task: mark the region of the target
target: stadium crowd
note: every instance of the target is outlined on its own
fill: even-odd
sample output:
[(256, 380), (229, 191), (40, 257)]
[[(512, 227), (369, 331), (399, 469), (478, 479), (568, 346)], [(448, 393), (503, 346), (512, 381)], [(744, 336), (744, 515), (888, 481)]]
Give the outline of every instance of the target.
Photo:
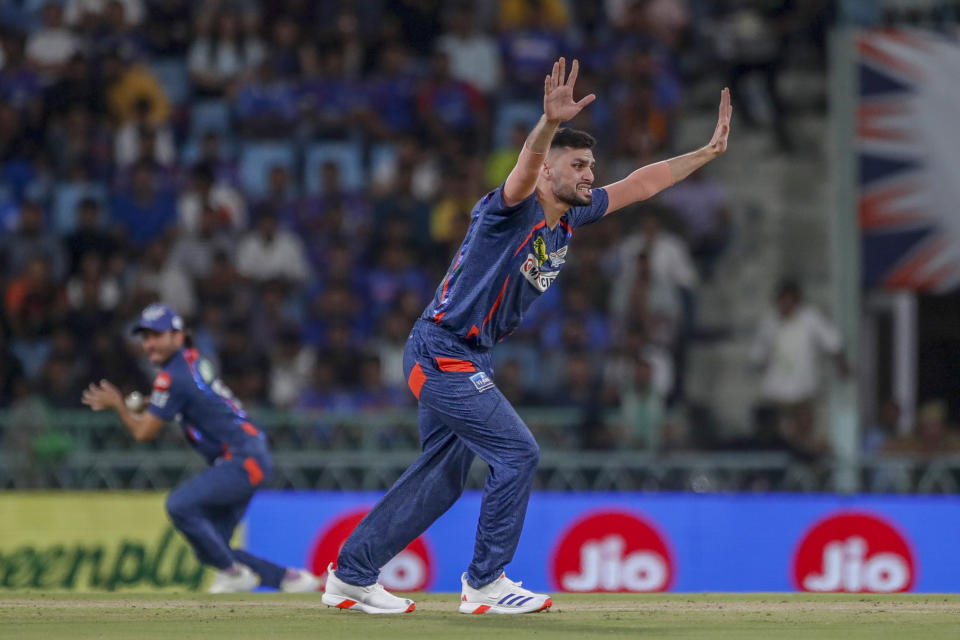
[[(672, 0), (442, 2), (438, 0), (11, 0), (0, 5), (0, 279), (5, 304), (0, 326), (0, 408), (38, 401), (55, 408), (79, 407), (81, 389), (93, 379), (124, 381), (124, 391), (148, 388), (149, 374), (128, 326), (145, 304), (162, 299), (186, 317), (198, 349), (216, 359), (225, 381), (248, 408), (371, 410), (414, 406), (399, 365), (407, 332), (433, 293), (465, 231), (473, 203), (505, 178), (529, 129), (541, 112), (543, 75), (558, 55), (582, 60), (578, 92), (595, 92), (599, 99), (572, 124), (598, 137), (598, 185), (673, 151), (673, 135), (686, 84), (717, 68), (735, 85), (755, 70), (779, 64), (790, 28), (816, 28), (814, 22), (784, 27), (763, 2), (690, 3)], [(585, 408), (586, 424), (572, 439), (557, 436), (555, 446), (683, 448), (698, 444), (683, 422), (683, 361), (692, 328), (698, 284), (723, 250), (729, 231), (723, 189), (706, 174), (677, 186), (656, 201), (578, 233), (569, 270), (533, 309), (520, 331), (497, 351), (496, 382), (516, 405)], [(790, 149), (774, 84), (767, 78), (777, 143)]]

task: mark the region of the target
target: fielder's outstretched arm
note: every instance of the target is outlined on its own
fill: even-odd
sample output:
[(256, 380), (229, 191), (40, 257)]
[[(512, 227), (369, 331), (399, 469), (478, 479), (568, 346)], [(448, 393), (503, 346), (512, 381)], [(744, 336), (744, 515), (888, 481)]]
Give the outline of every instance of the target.
[(102, 380), (99, 384), (91, 383), (82, 395), (82, 402), (95, 411), (107, 409), (115, 409), (124, 425), (137, 441), (144, 441), (153, 440), (164, 423), (162, 419), (148, 412), (136, 413), (127, 408), (120, 392), (113, 384), (106, 380)]
[(666, 188), (686, 178), (692, 173), (726, 151), (732, 112), (729, 88), (724, 88), (721, 94), (718, 122), (711, 140), (707, 145), (692, 152), (640, 168), (632, 173), (624, 179), (605, 187), (609, 200), (607, 215), (630, 204), (647, 199)]
[(596, 96), (592, 93), (577, 101), (573, 101), (573, 91), (579, 68), (578, 60), (573, 61), (569, 75), (566, 79), (565, 60), (562, 56), (553, 66), (551, 74), (545, 77), (544, 90), (544, 114), (528, 137), (519, 155), (517, 163), (507, 178), (504, 186), (503, 195), (504, 203), (509, 206), (520, 202), (534, 192), (539, 174), (554, 134), (561, 123), (573, 118), (586, 106), (595, 100)]

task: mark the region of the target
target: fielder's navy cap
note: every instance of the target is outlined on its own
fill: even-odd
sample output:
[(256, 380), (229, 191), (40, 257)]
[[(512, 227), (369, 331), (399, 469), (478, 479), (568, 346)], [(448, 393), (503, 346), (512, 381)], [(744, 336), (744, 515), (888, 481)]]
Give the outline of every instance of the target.
[(144, 330), (149, 330), (159, 332), (163, 332), (173, 330), (184, 331), (184, 324), (182, 318), (169, 306), (159, 303), (155, 303), (146, 307), (142, 312), (139, 320), (132, 330), (134, 334)]

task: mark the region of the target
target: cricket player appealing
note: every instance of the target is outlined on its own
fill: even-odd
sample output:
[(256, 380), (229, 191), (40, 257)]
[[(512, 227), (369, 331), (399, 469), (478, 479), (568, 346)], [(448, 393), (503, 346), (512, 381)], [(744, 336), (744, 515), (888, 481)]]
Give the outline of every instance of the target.
[(519, 538), (539, 456), (539, 448), (526, 425), (494, 384), (490, 349), (519, 326), (526, 309), (553, 284), (567, 257), (569, 243), (575, 230), (625, 206), (648, 198), (687, 176), (726, 150), (732, 110), (728, 88), (722, 91), (717, 127), (709, 143), (696, 151), (638, 169), (617, 183), (594, 189), (594, 140), (588, 133), (557, 127), (575, 116), (596, 98), (591, 94), (575, 102), (573, 93), (579, 67), (576, 59), (567, 78), (564, 58), (558, 59), (544, 83), (544, 113), (526, 141), (513, 169), (502, 186), (484, 196), (473, 208), (468, 232), (436, 294), (414, 327), (406, 344), (404, 367), (410, 389), (419, 401), (419, 427), (423, 452), (359, 524), (340, 551), (335, 570), (331, 563), (322, 600), (329, 606), (372, 613), (400, 613), (414, 611), (415, 602), (389, 594), (377, 581), (380, 569), (450, 507), (460, 496), (475, 455), (489, 465), (477, 530), (473, 560), (463, 576), (459, 612), (509, 614), (542, 611), (553, 605), (549, 595), (531, 592), (506, 577), (504, 567), (512, 560)]
[(190, 444), (206, 458), (211, 466), (172, 491), (167, 498), (166, 507), (173, 524), (188, 540), (200, 561), (217, 569), (210, 593), (230, 593), (250, 591), (259, 584), (290, 592), (318, 591), (321, 582), (304, 569), (285, 568), (230, 546), (230, 540), (256, 490), (270, 477), (272, 465), (264, 434), (251, 423), (230, 391), (215, 374), (213, 366), (190, 346), (182, 319), (167, 305), (153, 304), (144, 309), (134, 332), (139, 335), (145, 352), (153, 365), (162, 368), (155, 377), (149, 405), (145, 411), (137, 412), (127, 406), (117, 387), (105, 380), (91, 385), (83, 392), (82, 401), (94, 410), (113, 409), (137, 441), (153, 440), (166, 421), (176, 419)]

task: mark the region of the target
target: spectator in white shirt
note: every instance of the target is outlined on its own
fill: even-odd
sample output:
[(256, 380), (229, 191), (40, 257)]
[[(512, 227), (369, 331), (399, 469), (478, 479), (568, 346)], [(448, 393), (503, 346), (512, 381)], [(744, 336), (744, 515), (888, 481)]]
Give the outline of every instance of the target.
[(816, 432), (815, 417), (815, 400), (822, 383), (822, 373), (818, 362), (823, 353), (833, 357), (840, 373), (845, 376), (848, 372), (843, 352), (840, 334), (817, 308), (804, 303), (799, 283), (789, 279), (779, 286), (776, 297), (776, 310), (763, 318), (750, 353), (751, 361), (762, 369), (759, 415), (764, 413), (772, 423), (769, 427), (776, 430), (793, 448), (812, 455), (826, 453), (827, 445)]
[(240, 243), (237, 255), (237, 268), (240, 274), (257, 282), (263, 282), (276, 279), (301, 284), (309, 278), (310, 270), (302, 242), (296, 235), (278, 227), (277, 214), (272, 208), (264, 207), (258, 217), (256, 229), (246, 234)]
[(464, 6), (457, 10), (452, 16), (449, 30), (437, 41), (437, 49), (447, 55), (451, 76), (461, 81), (469, 83), (485, 94), (489, 94), (498, 89), (501, 81), (501, 56), (496, 40), (476, 29), (476, 13), (469, 7)]
[(182, 193), (177, 204), (178, 223), (181, 230), (188, 234), (196, 234), (200, 229), (204, 212), (208, 210), (215, 214), (215, 231), (231, 231), (238, 232), (246, 228), (247, 218), (246, 204), (239, 191), (225, 182), (216, 180), (216, 167), (206, 162), (200, 162), (193, 168), (189, 185)]
[(43, 7), (42, 13), (43, 27), (32, 34), (27, 41), (25, 51), (27, 59), (39, 68), (51, 81), (62, 70), (73, 55), (79, 51), (79, 40), (70, 30), (63, 26), (63, 9), (58, 2), (47, 2)]

